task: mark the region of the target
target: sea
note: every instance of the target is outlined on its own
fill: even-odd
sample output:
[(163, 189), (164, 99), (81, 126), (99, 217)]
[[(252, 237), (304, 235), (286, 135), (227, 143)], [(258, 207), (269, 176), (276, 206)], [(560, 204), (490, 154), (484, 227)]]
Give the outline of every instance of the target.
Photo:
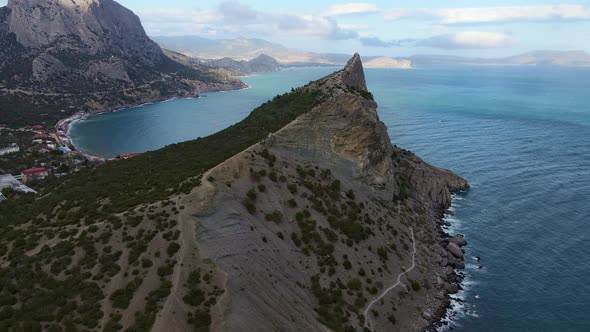
[[(366, 69), (367, 83), (379, 105), (378, 114), (387, 127), (393, 144), (412, 150), (431, 164), (449, 169), (468, 179), (472, 189), (455, 196), (448, 232), (464, 234), (468, 241), (464, 288), (455, 298), (447, 325), (441, 330), (467, 331), (590, 331), (590, 68), (526, 66), (424, 66), (412, 70)], [(291, 68), (278, 72), (252, 75), (243, 79), (251, 88), (238, 91), (206, 94), (196, 99), (180, 99), (132, 108), (98, 116), (74, 123), (69, 133), (77, 148), (89, 154), (107, 157), (159, 148), (169, 144), (211, 134), (244, 118), (253, 108), (276, 95), (331, 73), (339, 68)]]

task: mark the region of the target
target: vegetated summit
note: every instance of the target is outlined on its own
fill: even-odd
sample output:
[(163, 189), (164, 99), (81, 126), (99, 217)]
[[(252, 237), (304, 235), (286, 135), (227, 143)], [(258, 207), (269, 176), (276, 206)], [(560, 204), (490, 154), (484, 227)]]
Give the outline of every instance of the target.
[(385, 126), (379, 120), (372, 95), (367, 90), (360, 56), (355, 55), (344, 69), (263, 104), (242, 121), (211, 136), (174, 145), (127, 160), (111, 162), (92, 170), (87, 169), (47, 188), (39, 199), (31, 195), (0, 203), (0, 324), (5, 329), (29, 328), (120, 331), (170, 330), (257, 331), (334, 330), (419, 331), (436, 322), (448, 303), (447, 293), (457, 292), (455, 268), (462, 267), (462, 238), (446, 240), (437, 223), (451, 201), (451, 192), (468, 188), (467, 182), (454, 174), (428, 165), (411, 153), (391, 145)]
[(0, 7), (0, 112), (0, 123), (15, 125), (31, 124), (44, 121), (51, 123), (78, 110), (100, 111), (178, 96), (193, 96), (200, 91), (221, 90), (245, 87), (239, 80), (224, 80), (214, 71), (182, 65), (166, 57), (158, 45), (147, 36), (137, 16), (113, 0), (60, 0), (52, 1), (30, 0), (9, 0), (7, 7)]

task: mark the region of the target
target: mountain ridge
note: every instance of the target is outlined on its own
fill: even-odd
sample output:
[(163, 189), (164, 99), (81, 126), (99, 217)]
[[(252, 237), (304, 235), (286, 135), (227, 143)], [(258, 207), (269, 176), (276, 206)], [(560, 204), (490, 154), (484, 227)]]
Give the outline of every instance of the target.
[[(23, 303), (35, 292), (35, 301), (27, 305), (27, 317), (43, 327), (101, 330), (159, 330), (184, 331), (191, 328), (209, 326), (213, 331), (272, 330), (357, 330), (369, 325), (372, 330), (402, 329), (415, 332), (436, 323), (448, 304), (447, 294), (457, 291), (455, 270), (464, 264), (457, 250), (442, 233), (438, 224), (443, 211), (451, 205), (451, 192), (469, 188), (466, 181), (448, 171), (429, 166), (409, 152), (392, 146), (385, 125), (379, 120), (376, 103), (367, 89), (361, 59), (356, 54), (342, 70), (263, 104), (242, 121), (211, 136), (177, 144), (130, 159), (107, 163), (95, 169), (87, 169), (45, 189), (40, 199), (27, 196), (0, 203), (0, 213), (7, 221), (0, 224), (0, 272), (0, 284), (15, 290), (9, 299), (16, 304)], [(369, 324), (361, 311), (413, 261), (419, 268), (407, 272), (396, 292), (386, 296), (387, 305), (373, 304)], [(23, 325), (21, 307), (17, 305), (5, 323), (9, 328)], [(59, 315), (55, 313), (65, 305), (75, 308)], [(414, 244), (424, 248), (412, 255), (411, 248)], [(28, 278), (12, 278), (12, 272)], [(456, 254), (451, 254), (445, 247), (451, 246)]]

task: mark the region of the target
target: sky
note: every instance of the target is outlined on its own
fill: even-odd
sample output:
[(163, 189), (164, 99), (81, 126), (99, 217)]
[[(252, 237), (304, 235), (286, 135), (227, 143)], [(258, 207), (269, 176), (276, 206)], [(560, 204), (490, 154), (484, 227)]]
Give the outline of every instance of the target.
[[(523, 0), (517, 1), (492, 0), (480, 1), (448, 0), (417, 0), (411, 1), (381, 0), (364, 2), (305, 0), (292, 1), (246, 0), (197, 1), (191, 0), (118, 0), (119, 3), (134, 11), (141, 19), (148, 34), (152, 36), (169, 35), (194, 35), (210, 38), (259, 38), (282, 44), (288, 47), (318, 52), (350, 53), (354, 51), (367, 55), (406, 56), (416, 54), (441, 54), (486, 57), (508, 56), (533, 50), (581, 50), (590, 51), (590, 0), (580, 1)], [(0, 5), (6, 4), (6, 0), (0, 0)]]

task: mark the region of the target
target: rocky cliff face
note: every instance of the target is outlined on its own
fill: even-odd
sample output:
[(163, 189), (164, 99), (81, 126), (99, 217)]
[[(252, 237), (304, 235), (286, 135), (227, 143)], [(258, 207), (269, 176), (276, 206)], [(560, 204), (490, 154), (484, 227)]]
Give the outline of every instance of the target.
[(8, 7), (12, 12), (8, 20), (9, 31), (15, 34), (17, 41), (26, 47), (38, 49), (45, 49), (52, 47), (59, 49), (76, 48), (78, 52), (93, 55), (100, 53), (118, 54), (125, 57), (134, 57), (154, 64), (158, 62), (162, 55), (161, 49), (146, 35), (139, 19), (134, 13), (112, 0), (63, 0), (49, 1), (27, 0), (9, 0)]
[[(0, 62), (0, 97), (5, 101), (0, 110), (0, 123), (11, 122), (19, 117), (10, 109), (19, 107), (24, 115), (19, 119), (37, 118), (35, 122), (44, 119), (36, 112), (40, 109), (64, 110), (66, 114), (74, 110), (102, 110), (150, 101), (155, 101), (174, 96), (192, 96), (202, 90), (215, 90), (244, 87), (240, 82), (226, 82), (215, 73), (203, 68), (191, 68), (180, 64), (166, 57), (158, 45), (147, 36), (137, 16), (113, 0), (63, 0), (51, 1), (29, 0), (10, 0), (7, 7), (0, 8), (0, 43), (3, 47)], [(30, 95), (35, 95), (33, 104)]]

